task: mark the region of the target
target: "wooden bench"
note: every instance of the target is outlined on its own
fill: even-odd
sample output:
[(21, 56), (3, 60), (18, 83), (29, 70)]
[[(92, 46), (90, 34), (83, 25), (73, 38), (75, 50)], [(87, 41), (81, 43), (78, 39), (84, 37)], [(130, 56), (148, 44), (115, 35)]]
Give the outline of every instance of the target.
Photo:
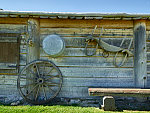
[(102, 108), (106, 111), (114, 111), (115, 109), (115, 101), (113, 97), (114, 96), (121, 96), (128, 97), (126, 96), (135, 97), (150, 97), (150, 89), (145, 89), (129, 88), (89, 88), (88, 91), (90, 96), (104, 96), (103, 101), (103, 103)]

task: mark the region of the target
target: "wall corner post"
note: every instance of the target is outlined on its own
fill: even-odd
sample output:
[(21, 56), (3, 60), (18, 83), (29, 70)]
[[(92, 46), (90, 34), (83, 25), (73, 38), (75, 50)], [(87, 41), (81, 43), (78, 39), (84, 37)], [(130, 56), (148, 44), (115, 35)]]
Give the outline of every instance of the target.
[(146, 24), (145, 20), (135, 20), (134, 23), (134, 79), (135, 87), (138, 88), (146, 88), (147, 82), (147, 62), (146, 47)]

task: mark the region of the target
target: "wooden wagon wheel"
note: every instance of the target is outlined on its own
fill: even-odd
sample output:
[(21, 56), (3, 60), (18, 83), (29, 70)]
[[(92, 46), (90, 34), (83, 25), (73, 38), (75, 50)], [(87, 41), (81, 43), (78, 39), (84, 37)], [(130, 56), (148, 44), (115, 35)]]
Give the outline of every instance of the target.
[(21, 95), (26, 101), (31, 103), (34, 104), (43, 104), (47, 103), (51, 100), (58, 95), (62, 86), (62, 81), (63, 81), (61, 72), (57, 66), (52, 62), (50, 61), (41, 60), (37, 60), (35, 61), (34, 61), (25, 66), (21, 72), (19, 74), (17, 81), (17, 87)]

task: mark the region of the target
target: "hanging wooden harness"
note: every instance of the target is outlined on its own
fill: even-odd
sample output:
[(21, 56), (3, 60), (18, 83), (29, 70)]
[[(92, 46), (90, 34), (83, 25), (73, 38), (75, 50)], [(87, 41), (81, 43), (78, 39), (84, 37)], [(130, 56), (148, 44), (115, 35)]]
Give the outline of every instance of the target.
[[(133, 40), (132, 38), (128, 47), (128, 49), (121, 48), (122, 44), (123, 46), (124, 40), (124, 38), (122, 41), (120, 45), (120, 47), (114, 46), (109, 44), (105, 42), (101, 39), (101, 32), (100, 35), (99, 39), (94, 38), (93, 35), (93, 34), (97, 27), (97, 25), (96, 25), (91, 35), (87, 37), (85, 49), (85, 54), (88, 56), (92, 56), (97, 53), (96, 52), (96, 51), (99, 46), (104, 50), (104, 52), (108, 53), (109, 52), (115, 52), (116, 54), (114, 58), (114, 61), (113, 62), (116, 67), (120, 67), (123, 66), (128, 56), (132, 56), (133, 55), (131, 51), (129, 50), (132, 44)], [(96, 42), (96, 45), (93, 52), (90, 54), (89, 54), (87, 49), (89, 44), (90, 43), (92, 42)], [(117, 60), (116, 62), (117, 56), (119, 52), (125, 53), (124, 59), (120, 62), (122, 63), (117, 64)], [(107, 56), (104, 56), (104, 53), (103, 56), (105, 57)], [(109, 54), (107, 55), (108, 57), (109, 55)]]

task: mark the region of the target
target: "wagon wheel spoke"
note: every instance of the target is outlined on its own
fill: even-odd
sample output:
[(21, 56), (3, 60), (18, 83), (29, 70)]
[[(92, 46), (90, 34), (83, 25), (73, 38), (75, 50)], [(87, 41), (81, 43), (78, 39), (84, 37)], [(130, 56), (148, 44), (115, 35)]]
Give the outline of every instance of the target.
[(40, 87), (40, 86), (39, 84), (35, 97), (35, 101), (36, 101), (39, 93)]
[(47, 75), (51, 73), (54, 68), (53, 66), (48, 73), (47, 74)]
[(45, 93), (45, 89), (42, 84), (43, 93), (44, 93), (45, 100), (47, 100), (46, 91)]
[(37, 63), (34, 64), (37, 72), (38, 77), (40, 77), (39, 69), (37, 65)]
[[(62, 84), (62, 75), (59, 69), (53, 62), (49, 61), (40, 60), (36, 60), (26, 65), (23, 69), (19, 74), (17, 81), (17, 87), (20, 93), (25, 100), (33, 104), (43, 104), (48, 102), (52, 99), (56, 97), (60, 91)], [(20, 85), (23, 84), (25, 85)], [(27, 92), (29, 93), (26, 93)]]
[(45, 79), (46, 81), (50, 79), (57, 78), (60, 76), (58, 75), (54, 75), (56, 76), (51, 75), (49, 76), (51, 77), (47, 76), (50, 77)]
[(45, 71), (46, 63), (44, 63), (44, 67), (42, 75), (43, 76)]
[(31, 74), (36, 75), (31, 69), (28, 69), (28, 70)]
[(38, 85), (37, 83), (26, 96), (25, 94), (25, 97), (29, 96), (32, 92), (33, 94), (33, 92)]
[(49, 86), (48, 86), (50, 90), (54, 93), (57, 92), (55, 91)]
[(48, 86), (59, 86), (61, 84), (56, 83), (52, 83), (46, 82), (45, 84)]

